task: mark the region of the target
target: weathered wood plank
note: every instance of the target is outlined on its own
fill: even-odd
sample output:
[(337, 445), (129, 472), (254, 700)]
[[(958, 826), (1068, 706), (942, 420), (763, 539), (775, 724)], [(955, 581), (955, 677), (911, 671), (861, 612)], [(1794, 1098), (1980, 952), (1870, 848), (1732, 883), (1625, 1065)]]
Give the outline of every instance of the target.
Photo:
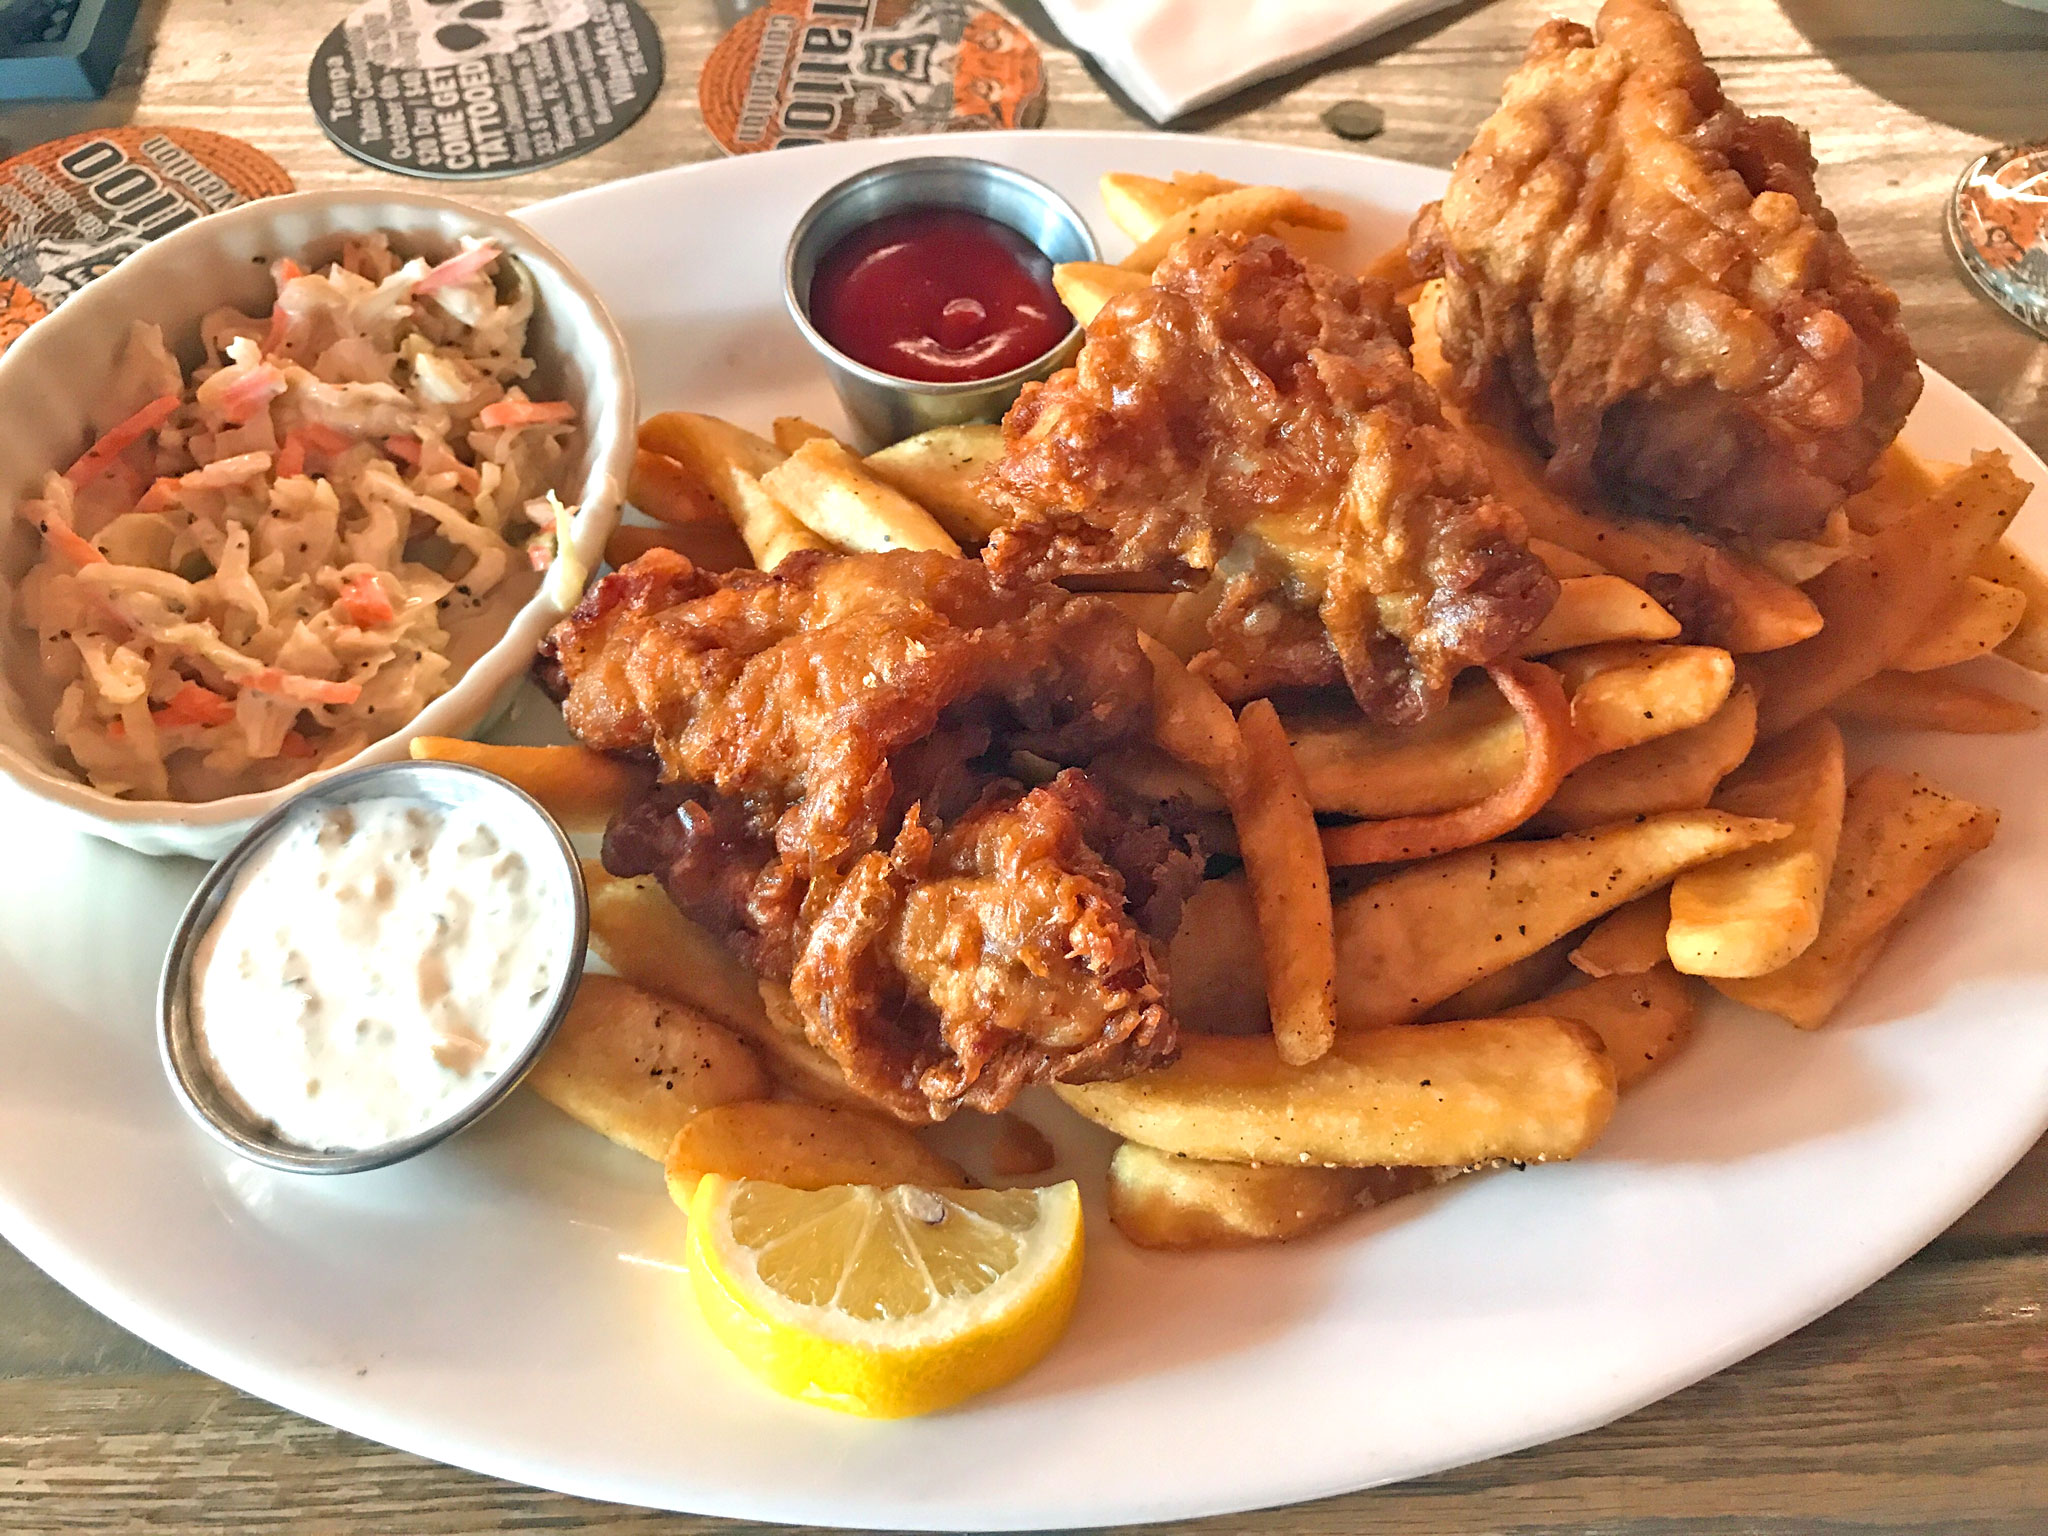
[[(1159, 1528), (1175, 1534), (1229, 1530), (1255, 1536), (1385, 1536), (1427, 1530), (1554, 1536), (1623, 1531), (1676, 1535), (1952, 1532), (2038, 1536), (2048, 1519), (2048, 1255), (2033, 1254), (1959, 1263), (1919, 1260), (1810, 1328), (1750, 1361), (1599, 1432), (1400, 1487), (1223, 1521)], [(561, 1525), (592, 1531), (728, 1532), (743, 1529), (719, 1522), (610, 1509), (440, 1468), (273, 1410), (193, 1373), (0, 1381), (0, 1528), (19, 1533), (196, 1529), (368, 1536)]]

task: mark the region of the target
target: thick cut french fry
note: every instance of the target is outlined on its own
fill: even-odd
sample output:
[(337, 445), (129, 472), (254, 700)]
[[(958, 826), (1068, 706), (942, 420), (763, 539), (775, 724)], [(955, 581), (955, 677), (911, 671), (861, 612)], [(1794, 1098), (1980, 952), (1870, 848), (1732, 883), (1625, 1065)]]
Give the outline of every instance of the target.
[(1531, 536), (1527, 542), (1531, 553), (1535, 554), (1560, 583), (1572, 578), (1610, 574), (1599, 562), (1563, 545)]
[(1295, 1066), (1315, 1061), (1328, 1050), (1334, 1035), (1335, 960), (1329, 879), (1314, 814), (1284, 730), (1270, 701), (1260, 698), (1245, 708), (1239, 720), (1246, 770), (1232, 807), (1247, 879), (1258, 918), (1263, 965), (1274, 1036), (1282, 1059)]
[(1497, 843), (1426, 861), (1373, 883), (1335, 904), (1339, 1030), (1406, 1023), (1473, 981), (1511, 964), (1699, 863), (1782, 837), (1791, 829), (1784, 823), (1703, 810), (1676, 812), (1552, 840)]
[(1667, 963), (1666, 934), (1670, 918), (1669, 892), (1660, 889), (1626, 904), (1599, 922), (1570, 952), (1569, 965), (1592, 978), (1639, 975)]
[(1208, 683), (1193, 674), (1177, 656), (1150, 636), (1140, 633), (1138, 639), (1153, 669), (1154, 740), (1170, 756), (1198, 773), (1231, 804), (1238, 798), (1245, 767), (1245, 747), (1236, 717)]
[(1651, 596), (1626, 578), (1608, 574), (1568, 576), (1560, 580), (1558, 599), (1544, 620), (1519, 648), (1523, 656), (1539, 657), (1580, 647), (1619, 641), (1668, 641), (1678, 637), (1681, 624)]
[(1669, 964), (1663, 964), (1636, 974), (1617, 974), (1553, 993), (1507, 1011), (1508, 1016), (1537, 1015), (1562, 1018), (1588, 1026), (1599, 1035), (1615, 1068), (1618, 1089), (1627, 1090), (1676, 1053), (1690, 1036), (1695, 1004), (1690, 986)]
[(1525, 766), (1527, 735), (1521, 716), (1493, 679), (1473, 674), (1460, 681), (1446, 706), (1424, 722), (1406, 727), (1376, 726), (1349, 709), (1304, 713), (1289, 721), (1289, 733), (1317, 812), (1355, 815), (1377, 820), (1433, 815), (1483, 802), (1512, 784)]
[(1199, 587), (1177, 593), (1156, 636), (1166, 647), (1185, 661), (1191, 661), (1211, 645), (1209, 623), (1220, 604), (1228, 584), (1222, 579), (1212, 578)]
[(1776, 651), (1817, 634), (1823, 621), (1812, 601), (1797, 587), (1678, 524), (1580, 508), (1551, 491), (1543, 481), (1541, 466), (1524, 447), (1485, 427), (1471, 427), (1470, 435), (1487, 460), (1498, 494), (1521, 513), (1532, 537), (1562, 547), (1647, 589), (1683, 624), (1686, 639), (1739, 653)]
[(1896, 440), (1879, 456), (1870, 485), (1846, 500), (1841, 508), (1850, 526), (1860, 534), (1873, 534), (1923, 503), (1939, 484), (1960, 466), (1928, 461)]
[(725, 513), (715, 497), (693, 471), (669, 456), (643, 448), (636, 450), (627, 499), (642, 512), (661, 523), (678, 526), (725, 521)]
[(704, 488), (723, 503), (715, 479), (704, 471), (723, 466), (757, 478), (788, 456), (772, 442), (723, 419), (693, 412), (671, 411), (651, 416), (641, 423), (637, 435), (638, 449), (666, 456), (699, 475)]
[(1349, 226), (1344, 214), (1317, 203), (1290, 189), (1264, 186), (1246, 186), (1208, 196), (1173, 214), (1141, 242), (1121, 264), (1127, 270), (1150, 273), (1178, 241), (1191, 236), (1219, 233), (1257, 234), (1274, 232), (1281, 225), (1340, 232)]
[(605, 545), (604, 558), (613, 568), (622, 568), (656, 547), (673, 550), (686, 556), (698, 568), (715, 573), (753, 566), (753, 554), (735, 527), (721, 516), (717, 520), (680, 526), (659, 526), (623, 525), (616, 529)]
[(1424, 1022), (1455, 1021), (1491, 1017), (1552, 991), (1572, 971), (1568, 955), (1570, 939), (1559, 939), (1514, 963), (1481, 978), (1437, 1004), (1423, 1018)]
[(1061, 302), (1078, 324), (1088, 327), (1106, 305), (1118, 296), (1150, 286), (1150, 273), (1099, 262), (1085, 261), (1056, 264), (1053, 270), (1054, 288)]
[(615, 971), (640, 988), (691, 1005), (753, 1041), (770, 1028), (754, 978), (728, 949), (677, 910), (657, 881), (650, 877), (624, 878), (610, 874), (597, 860), (584, 860), (583, 872), (590, 917), (590, 944)]
[(1207, 196), (1240, 188), (1240, 183), (1189, 174), (1168, 180), (1127, 173), (1110, 172), (1100, 178), (1099, 189), (1110, 223), (1136, 244), (1143, 242), (1168, 220)]
[(1209, 172), (1184, 170), (1174, 172), (1171, 179), (1173, 184), (1196, 200), (1240, 188), (1243, 184)]
[(1735, 814), (1769, 817), (1790, 824), (1793, 832), (1777, 842), (1745, 850), (1679, 875), (1673, 886), (1665, 941), (1668, 955), (1681, 972), (1706, 976), (1742, 977), (1763, 975), (1791, 962), (1812, 943), (1819, 929), (1842, 824), (1845, 786), (1843, 746), (1839, 730), (1825, 717), (1815, 717), (1770, 743), (1726, 782), (1714, 804)]
[(1499, 1159), (1532, 1162), (1573, 1157), (1592, 1143), (1612, 1114), (1615, 1072), (1596, 1033), (1582, 1025), (1551, 1019), (1515, 1018), (1340, 1031), (1332, 1051), (1308, 1066), (1289, 1066), (1269, 1038), (1186, 1036), (1176, 1063), (1119, 1082), (1054, 1086), (1057, 1094), (1083, 1115), (1133, 1141), (1168, 1152), (1218, 1161), (1359, 1166), (1463, 1166)]
[(1887, 667), (1922, 632), (1956, 584), (1997, 541), (2031, 489), (2012, 470), (2002, 454), (1980, 454), (1972, 465), (1945, 481), (1931, 497), (1872, 536), (1865, 551), (1828, 567), (1806, 589), (1825, 618), (1826, 628), (1798, 646), (1744, 661), (1744, 675), (1759, 687), (1761, 732), (1768, 737), (1789, 728)]
[(1757, 706), (1753, 689), (1737, 687), (1718, 711), (1700, 725), (1595, 758), (1567, 776), (1544, 807), (1526, 825), (1530, 831), (1545, 834), (1581, 830), (1635, 816), (1669, 810), (1698, 808), (1709, 803), (1717, 784), (1746, 758), (1756, 739)]
[(859, 552), (915, 549), (958, 555), (961, 547), (922, 506), (867, 472), (858, 456), (832, 438), (815, 438), (805, 442), (761, 479), (761, 485), (817, 536), (842, 549)]
[(1570, 695), (1572, 726), (1589, 754), (1613, 752), (1703, 724), (1722, 708), (1732, 692), (1737, 671), (1731, 654), (1717, 647), (1623, 642), (1561, 653), (1547, 659), (1559, 672)]
[(775, 419), (771, 428), (773, 442), (786, 454), (793, 454), (806, 442), (821, 439), (837, 442), (843, 447), (848, 446), (826, 427), (800, 416), (783, 416)]
[(1998, 823), (1997, 811), (1950, 796), (1920, 776), (1880, 766), (1867, 771), (1848, 791), (1839, 842), (1818, 936), (1794, 961), (1767, 975), (1741, 979), (1713, 978), (1712, 985), (1735, 1000), (1778, 1015), (1804, 1029), (1818, 1028), (1828, 1020), (1881, 949), (1883, 939), (1908, 908), (1933, 882), (1991, 843)]
[(1166, 1250), (1212, 1250), (1288, 1241), (1323, 1231), (1354, 1211), (1367, 1170), (1221, 1162), (1183, 1157), (1124, 1141), (1111, 1159), (1106, 1198), (1111, 1221), (1127, 1239), (1142, 1248)]
[(736, 528), (762, 570), (772, 570), (787, 555), (801, 549), (826, 549), (829, 545), (797, 520), (761, 483), (761, 478), (788, 457), (774, 444), (721, 419), (690, 412), (664, 412), (643, 422), (639, 430), (639, 447), (673, 458), (696, 476)]
[(1004, 453), (1002, 427), (992, 424), (970, 424), (930, 429), (869, 455), (863, 462), (868, 473), (926, 509), (962, 547), (979, 547), (1004, 521), (1003, 515), (990, 506), (978, 490), (981, 478)]
[(1241, 875), (1203, 882), (1188, 898), (1168, 953), (1169, 1001), (1177, 1024), (1183, 1031), (1236, 1035), (1266, 1033), (1270, 1028), (1269, 1004), (1264, 983), (1257, 914), (1247, 882)]
[(1549, 540), (1572, 547), (1635, 582), (1649, 582), (1661, 602), (1680, 619), (1687, 640), (1739, 653), (1775, 652), (1816, 634), (1823, 621), (1807, 594), (1758, 565), (1708, 542), (1684, 527), (1645, 519), (1584, 513), (1559, 499), (1547, 503), (1544, 515), (1532, 521)]
[(836, 546), (814, 533), (756, 479), (736, 479), (732, 486), (735, 507), (734, 524), (748, 548), (758, 569), (773, 571), (788, 555), (804, 550), (833, 551)]
[(931, 1188), (962, 1188), (968, 1183), (959, 1167), (926, 1146), (908, 1128), (873, 1113), (787, 1101), (755, 1101), (724, 1104), (685, 1118), (663, 1149), (666, 1180), (672, 1196), (686, 1211), (699, 1179), (708, 1173), (731, 1179), (753, 1179), (811, 1191), (846, 1184), (890, 1186), (908, 1184)]
[(723, 1025), (687, 1005), (647, 992), (616, 976), (585, 975), (570, 1011), (525, 1082), (544, 1099), (606, 1138), (658, 1160), (665, 1154), (678, 1129), (695, 1114), (713, 1106), (763, 1097), (770, 1089), (770, 1080), (749, 1048)]
[(1830, 518), (1822, 534), (1814, 539), (1757, 539), (1748, 546), (1748, 553), (1758, 564), (1781, 580), (1802, 586), (1833, 564), (1860, 551), (1862, 541), (1839, 512)]
[(412, 759), (458, 763), (494, 774), (528, 794), (567, 831), (601, 831), (630, 794), (646, 785), (651, 775), (643, 769), (580, 746), (506, 746), (454, 737), (415, 737), (408, 747)]
[(1966, 575), (1950, 590), (1928, 625), (1892, 662), (1896, 671), (1923, 672), (1959, 664), (1999, 648), (2019, 625), (2027, 609), (2027, 597), (2019, 588), (2004, 586), (1975, 575)]
[(1968, 734), (2014, 733), (2034, 729), (2040, 722), (2039, 713), (2032, 707), (1993, 690), (1963, 681), (1946, 672), (1884, 672), (1863, 680), (1836, 698), (1831, 706), (1837, 718), (1892, 728)]
[(1289, 735), (1316, 811), (1379, 819), (1437, 813), (1481, 801), (1515, 779), (1525, 753), (1525, 735), (1520, 717), (1491, 679), (1475, 672), (1460, 680), (1444, 708), (1414, 726), (1393, 727), (1371, 724), (1352, 705), (1289, 718)]
[(1440, 1184), (1464, 1170), (1448, 1168), (1352, 1168), (1223, 1162), (1186, 1158), (1125, 1141), (1112, 1157), (1107, 1186), (1110, 1219), (1127, 1239), (1140, 1247), (1168, 1250), (1210, 1250), (1295, 1240), (1325, 1229), (1350, 1214)]
[(1975, 568), (1975, 574), (2021, 592), (2027, 602), (2019, 623), (1998, 649), (2001, 654), (2034, 672), (2048, 672), (2048, 577), (2006, 537), (1983, 552)]
[(1326, 828), (1322, 837), (1325, 860), (1331, 866), (1383, 863), (1425, 858), (1491, 841), (1523, 825), (1552, 797), (1569, 771), (1583, 760), (1583, 746), (1573, 728), (1569, 704), (1556, 671), (1526, 659), (1491, 664), (1486, 671), (1515, 709), (1522, 725), (1525, 750), (1515, 778), (1484, 799), (1457, 809), (1432, 815), (1363, 822)]

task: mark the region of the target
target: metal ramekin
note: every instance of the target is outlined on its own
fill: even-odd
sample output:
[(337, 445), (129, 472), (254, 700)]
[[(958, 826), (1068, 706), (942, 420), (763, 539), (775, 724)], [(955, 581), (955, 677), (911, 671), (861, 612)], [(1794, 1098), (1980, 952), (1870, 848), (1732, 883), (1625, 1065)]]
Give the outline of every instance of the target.
[[(181, 1105), (216, 1139), (243, 1156), (276, 1170), (317, 1174), (353, 1173), (394, 1164), (428, 1149), (471, 1124), (504, 1100), (531, 1069), (569, 1011), (581, 978), (588, 932), (588, 910), (578, 857), (567, 837), (544, 809), (517, 787), (482, 770), (451, 763), (409, 761), (365, 768), (323, 780), (261, 819), (232, 851), (215, 865), (191, 898), (174, 935), (158, 991), (159, 1050), (164, 1066)], [(555, 872), (568, 896), (570, 932), (565, 965), (541, 1025), (519, 1053), (479, 1097), (445, 1119), (409, 1137), (360, 1150), (317, 1150), (281, 1138), (271, 1124), (249, 1114), (216, 1080), (197, 1035), (190, 1004), (195, 954), (252, 857), (291, 823), (330, 807), (378, 798), (400, 798), (443, 809), (489, 801), (500, 831), (537, 873)]]
[(1027, 382), (1046, 378), (1073, 359), (1084, 335), (1078, 323), (1051, 349), (1028, 364), (992, 379), (945, 384), (907, 380), (867, 367), (836, 349), (810, 322), (810, 289), (819, 260), (845, 236), (885, 215), (915, 208), (960, 208), (981, 214), (1015, 229), (1055, 263), (1098, 260), (1098, 248), (1084, 219), (1065, 199), (1036, 179), (1002, 165), (965, 157), (921, 157), (881, 165), (848, 178), (826, 191), (796, 224), (785, 257), (785, 300), (795, 323), (821, 359), (844, 406), (860, 433), (883, 445), (934, 427), (998, 420)]

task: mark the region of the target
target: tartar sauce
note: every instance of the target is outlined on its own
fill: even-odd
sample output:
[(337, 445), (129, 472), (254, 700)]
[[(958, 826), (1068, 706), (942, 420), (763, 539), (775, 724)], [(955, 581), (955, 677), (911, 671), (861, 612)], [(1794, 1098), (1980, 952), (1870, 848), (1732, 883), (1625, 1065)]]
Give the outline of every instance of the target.
[(410, 1136), (450, 1117), (481, 1095), (540, 1029), (569, 955), (563, 897), (500, 839), (481, 807), (441, 808), (391, 797), (326, 808), (281, 831), (243, 869), (196, 954), (191, 999), (196, 1034), (220, 1085), (285, 1138), (309, 1148), (363, 1150)]

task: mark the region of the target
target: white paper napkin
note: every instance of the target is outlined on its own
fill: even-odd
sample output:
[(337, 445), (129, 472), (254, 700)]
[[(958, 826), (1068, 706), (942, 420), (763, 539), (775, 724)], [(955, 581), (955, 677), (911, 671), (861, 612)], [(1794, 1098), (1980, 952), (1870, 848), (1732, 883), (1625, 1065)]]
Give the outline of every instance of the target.
[(1271, 77), (1451, 4), (1454, 0), (1042, 0), (1044, 10), (1074, 46), (1088, 53), (1143, 111), (1161, 124), (1259, 80)]

